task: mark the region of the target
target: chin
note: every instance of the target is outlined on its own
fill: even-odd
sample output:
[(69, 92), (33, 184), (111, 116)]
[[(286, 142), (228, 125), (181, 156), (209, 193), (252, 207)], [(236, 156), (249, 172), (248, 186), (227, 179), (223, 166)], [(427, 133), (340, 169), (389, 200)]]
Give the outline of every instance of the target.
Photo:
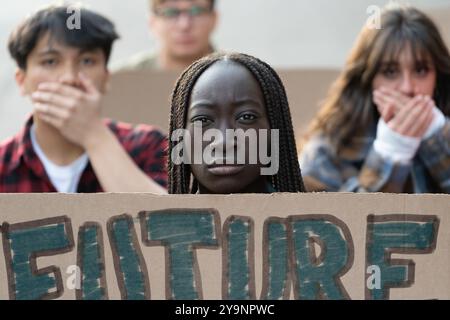
[(241, 193), (241, 192), (246, 186), (246, 184), (241, 183), (234, 181), (219, 181), (214, 184), (210, 186), (205, 186), (206, 189), (212, 194), (234, 194)]
[(197, 58), (200, 54), (201, 50), (200, 50), (196, 47), (188, 46), (190, 47), (184, 47), (179, 49), (175, 51), (175, 56), (182, 59), (192, 59)]

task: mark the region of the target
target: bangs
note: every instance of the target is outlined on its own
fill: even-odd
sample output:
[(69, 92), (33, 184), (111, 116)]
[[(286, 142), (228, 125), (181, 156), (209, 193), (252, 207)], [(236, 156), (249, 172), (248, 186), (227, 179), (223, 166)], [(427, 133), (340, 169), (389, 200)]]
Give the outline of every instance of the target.
[(384, 53), (382, 57), (382, 62), (399, 62), (399, 57), (403, 50), (409, 50), (412, 56), (415, 63), (424, 62), (431, 58), (431, 56), (424, 39), (406, 37), (400, 34), (401, 35), (394, 35), (392, 41), (388, 41), (385, 46)]
[(375, 45), (379, 49), (373, 51), (378, 53), (376, 59), (374, 59), (375, 70), (379, 70), (379, 69), (383, 63), (399, 63), (400, 56), (405, 50), (409, 51), (413, 60), (414, 64), (430, 63), (434, 64), (430, 50), (429, 51), (430, 46), (428, 42), (429, 36), (412, 29), (405, 27), (385, 33), (385, 37), (379, 37), (379, 43)]

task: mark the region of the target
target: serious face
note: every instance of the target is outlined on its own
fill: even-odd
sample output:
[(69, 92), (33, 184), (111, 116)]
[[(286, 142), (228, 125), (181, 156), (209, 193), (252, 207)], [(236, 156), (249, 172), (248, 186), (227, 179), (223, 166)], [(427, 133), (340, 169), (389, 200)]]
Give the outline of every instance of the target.
[(109, 76), (106, 66), (104, 53), (101, 49), (87, 50), (83, 50), (65, 45), (51, 39), (50, 35), (46, 34), (38, 40), (36, 45), (27, 58), (27, 66), (25, 70), (19, 69), (16, 74), (16, 80), (20, 88), (23, 95), (28, 95), (36, 91), (40, 83), (47, 82), (57, 82), (76, 87), (80, 87), (79, 73), (81, 72), (92, 81), (95, 86), (104, 93)]
[(161, 44), (161, 49), (174, 58), (194, 61), (209, 51), (210, 39), (212, 33), (216, 25), (217, 16), (216, 12), (212, 10), (210, 1), (206, 0), (168, 0), (159, 5), (155, 8), (155, 12), (150, 21), (150, 26), (153, 32)]
[[(200, 164), (191, 164), (192, 173), (199, 183), (200, 193), (211, 193), (220, 194), (237, 193), (264, 192), (267, 187), (266, 177), (261, 175), (261, 163), (249, 164), (248, 160), (251, 156), (250, 151), (249, 140), (243, 140), (246, 146), (238, 145), (239, 140), (234, 139), (231, 144), (225, 138), (227, 129), (236, 130), (240, 129), (244, 132), (253, 131), (257, 132), (261, 129), (269, 130), (270, 128), (263, 95), (259, 84), (250, 71), (236, 62), (228, 61), (221, 61), (214, 64), (201, 75), (194, 86), (191, 96), (187, 119), (187, 129), (194, 137), (194, 126), (200, 124), (204, 133), (207, 129), (215, 129), (222, 134), (223, 139), (219, 141), (202, 141), (202, 155), (210, 143), (218, 144), (223, 152), (219, 155), (213, 156), (212, 163), (208, 164), (204, 161)], [(244, 149), (246, 164), (224, 164), (220, 164), (220, 158), (236, 157), (237, 151)]]
[(373, 89), (377, 89), (384, 87), (395, 90), (404, 94), (405, 96), (412, 97), (419, 95), (425, 95), (433, 97), (436, 85), (436, 81), (437, 75), (434, 63), (429, 55), (424, 54), (416, 60), (414, 56), (410, 45), (407, 45), (400, 53), (396, 59), (392, 60), (385, 58), (373, 81)]

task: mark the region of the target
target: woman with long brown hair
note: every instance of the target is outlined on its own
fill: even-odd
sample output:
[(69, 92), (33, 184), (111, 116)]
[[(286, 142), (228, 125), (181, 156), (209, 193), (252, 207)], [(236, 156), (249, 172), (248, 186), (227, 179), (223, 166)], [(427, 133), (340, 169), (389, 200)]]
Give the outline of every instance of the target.
[(450, 54), (436, 26), (430, 18), (416, 8), (394, 5), (383, 10), (380, 29), (364, 27), (351, 53), (343, 71), (332, 87), (322, 108), (312, 123), (304, 139), (300, 159), (305, 185), (308, 191), (392, 192), (423, 193), (450, 193)]

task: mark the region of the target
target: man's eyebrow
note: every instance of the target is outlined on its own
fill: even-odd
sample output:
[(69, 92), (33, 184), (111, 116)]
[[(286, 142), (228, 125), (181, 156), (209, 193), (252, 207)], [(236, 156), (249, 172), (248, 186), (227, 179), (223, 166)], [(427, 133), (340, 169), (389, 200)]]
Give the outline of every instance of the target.
[(61, 52), (53, 48), (48, 48), (46, 49), (45, 50), (38, 53), (39, 56), (51, 55), (51, 54), (55, 55), (59, 55), (60, 53)]
[[(38, 53), (39, 56), (52, 55), (60, 55), (61, 53), (60, 51), (54, 48), (48, 48)], [(80, 49), (78, 53), (78, 55), (81, 55), (87, 53), (95, 53), (101, 50), (102, 49), (95, 48), (97, 49)]]
[(82, 55), (80, 54), (90, 53), (94, 53), (101, 52), (101, 49), (99, 48), (96, 48), (92, 49), (80, 49), (79, 54)]

